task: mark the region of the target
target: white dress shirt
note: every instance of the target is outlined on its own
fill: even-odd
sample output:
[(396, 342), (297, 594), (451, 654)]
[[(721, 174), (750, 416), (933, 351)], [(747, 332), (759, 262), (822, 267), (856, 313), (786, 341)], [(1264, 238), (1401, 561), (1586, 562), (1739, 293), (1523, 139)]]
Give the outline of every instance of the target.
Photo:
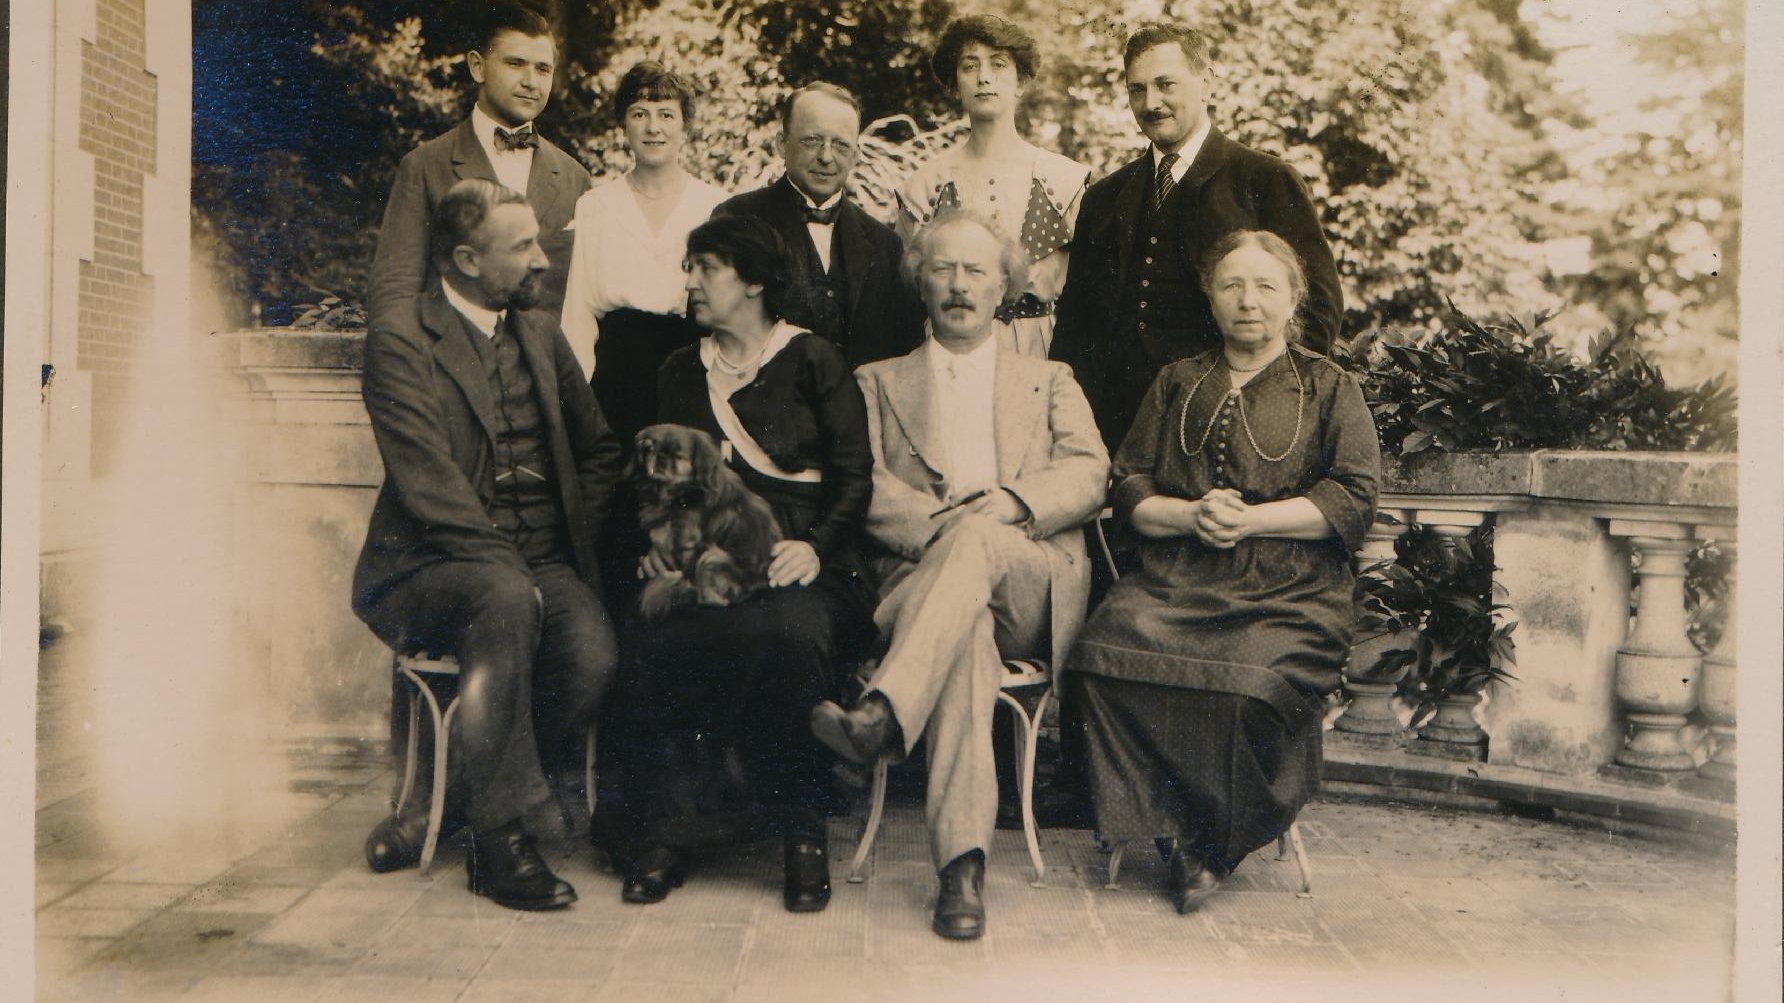
[(1000, 485), (994, 423), (994, 396), (998, 338), (994, 335), (966, 353), (954, 353), (932, 338), (925, 345), (932, 379), (935, 428), (946, 455), (944, 475), (950, 501), (982, 489), (993, 489)]
[(446, 299), (463, 317), (488, 338), (493, 339), (506, 311), (495, 311), (476, 305), (462, 295), (448, 282), (442, 277), (441, 282)]
[(471, 116), (473, 130), (489, 159), (499, 183), (523, 195), (527, 194), (529, 177), (535, 150), (531, 148), (512, 150), (503, 150), (498, 147), (495, 133), (498, 123), (484, 112), (480, 106), (474, 106)]
[[(1211, 121), (1205, 117), (1203, 122), (1196, 132), (1190, 136), (1178, 152), (1179, 159), (1172, 165), (1171, 172), (1174, 183), (1180, 184), (1205, 142), (1211, 130)], [(1164, 153), (1155, 144), (1151, 149), (1152, 159), (1152, 173), (1156, 176), (1158, 164)]]
[[(806, 222), (806, 229), (812, 240), (824, 271), (828, 273), (831, 263), (831, 248), (835, 223), (827, 224), (812, 222)], [(823, 203), (816, 203), (795, 185), (794, 189), (800, 196), (804, 205), (821, 210), (825, 210), (838, 205), (844, 196), (844, 192), (839, 191)]]

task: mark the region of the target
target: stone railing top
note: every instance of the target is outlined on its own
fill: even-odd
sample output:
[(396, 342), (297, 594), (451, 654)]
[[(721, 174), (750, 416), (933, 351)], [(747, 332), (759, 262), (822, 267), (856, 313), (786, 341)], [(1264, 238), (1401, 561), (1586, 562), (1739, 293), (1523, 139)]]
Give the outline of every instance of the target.
[(1537, 450), (1490, 453), (1453, 453), (1422, 456), (1406, 464), (1387, 464), (1382, 490), (1389, 495), (1432, 496), (1493, 496), (1625, 505), (1651, 505), (1735, 508), (1738, 496), (1738, 456), (1728, 453), (1582, 451), (1578, 450)]
[(236, 346), (236, 364), (243, 368), (358, 370), (362, 367), (364, 332), (321, 329), (277, 328), (259, 328), (232, 333)]

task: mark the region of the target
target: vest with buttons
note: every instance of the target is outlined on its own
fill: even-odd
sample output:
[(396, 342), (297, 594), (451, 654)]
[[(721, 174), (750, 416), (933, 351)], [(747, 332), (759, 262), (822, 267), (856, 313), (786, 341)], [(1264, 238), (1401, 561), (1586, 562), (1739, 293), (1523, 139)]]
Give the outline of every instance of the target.
[(483, 363), (495, 408), (494, 449), (495, 491), (490, 513), (494, 525), (512, 539), (523, 557), (531, 564), (573, 561), (572, 551), (531, 369), (525, 363), (518, 341), (504, 323), (495, 338), (488, 338), (467, 321), (463, 325)]
[(826, 271), (809, 235), (803, 226), (794, 242), (799, 261), (799, 273), (803, 281), (792, 297), (803, 302), (788, 302), (786, 320), (820, 335), (838, 346), (846, 345), (847, 308), (848, 296), (846, 279), (847, 271), (842, 241), (835, 237), (840, 221), (832, 230), (831, 259), (832, 267)]
[(1157, 346), (1150, 354), (1162, 355), (1161, 363), (1191, 355), (1211, 346), (1190, 343), (1190, 334), (1195, 325), (1191, 307), (1198, 281), (1194, 263), (1184, 254), (1178, 227), (1186, 186), (1177, 184), (1158, 212), (1144, 212), (1135, 232), (1135, 241), (1126, 286), (1121, 297), (1120, 330), (1136, 333), (1141, 341)]

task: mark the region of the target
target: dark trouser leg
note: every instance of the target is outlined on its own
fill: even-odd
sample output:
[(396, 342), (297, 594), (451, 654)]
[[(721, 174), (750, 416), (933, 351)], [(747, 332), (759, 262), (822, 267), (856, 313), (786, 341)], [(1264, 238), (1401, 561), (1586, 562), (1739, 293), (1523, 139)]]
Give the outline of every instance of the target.
[(548, 796), (532, 727), (531, 670), (541, 622), (540, 602), (530, 575), (507, 567), (466, 562), (443, 562), (420, 570), (388, 593), (367, 619), (375, 632), (396, 651), (422, 650), (455, 656), (460, 664), (460, 701), (454, 724), (455, 776), (461, 778), (467, 820), (475, 830), (489, 831), (512, 821)]
[(532, 712), (541, 763), (548, 775), (580, 775), (586, 732), (612, 680), (617, 659), (617, 647), (612, 622), (599, 599), (567, 564), (544, 564), (531, 569), (543, 597), (544, 612), (532, 678)]

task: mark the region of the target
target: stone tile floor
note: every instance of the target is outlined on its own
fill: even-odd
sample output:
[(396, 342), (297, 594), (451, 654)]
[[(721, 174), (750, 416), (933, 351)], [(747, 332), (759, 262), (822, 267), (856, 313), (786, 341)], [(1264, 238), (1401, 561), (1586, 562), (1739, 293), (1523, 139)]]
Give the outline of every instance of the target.
[(363, 834), (383, 814), (390, 774), (377, 765), (299, 766), (286, 785), (278, 822), (219, 850), (122, 851), (102, 829), (97, 794), (52, 672), (42, 677), (36, 857), (38, 1000), (441, 1003), (483, 1001), (718, 1001), (1279, 999), (1706, 1000), (1728, 996), (1734, 900), (1733, 859), (1530, 819), (1442, 809), (1324, 800), (1309, 806), (1300, 823), (1314, 870), (1314, 896), (1297, 898), (1295, 866), (1266, 851), (1247, 861), (1198, 915), (1179, 917), (1160, 892), (1164, 868), (1146, 847), (1129, 852), (1118, 891), (1103, 890), (1106, 859), (1083, 830), (1044, 830), (1045, 887), (1033, 888), (1020, 832), (999, 832), (988, 876), (989, 934), (977, 943), (945, 943), (927, 930), (933, 890), (920, 806), (909, 791), (890, 805), (866, 884), (842, 882), (860, 816), (833, 822), (835, 898), (825, 913), (794, 917), (780, 908), (778, 846), (762, 843), (710, 861), (661, 906), (622, 905), (617, 876), (599, 870), (586, 846), (558, 839), (548, 855), (582, 895), (573, 909), (543, 915), (508, 912), (466, 892), (460, 845), (445, 846), (431, 874), (371, 875), (360, 856)]

